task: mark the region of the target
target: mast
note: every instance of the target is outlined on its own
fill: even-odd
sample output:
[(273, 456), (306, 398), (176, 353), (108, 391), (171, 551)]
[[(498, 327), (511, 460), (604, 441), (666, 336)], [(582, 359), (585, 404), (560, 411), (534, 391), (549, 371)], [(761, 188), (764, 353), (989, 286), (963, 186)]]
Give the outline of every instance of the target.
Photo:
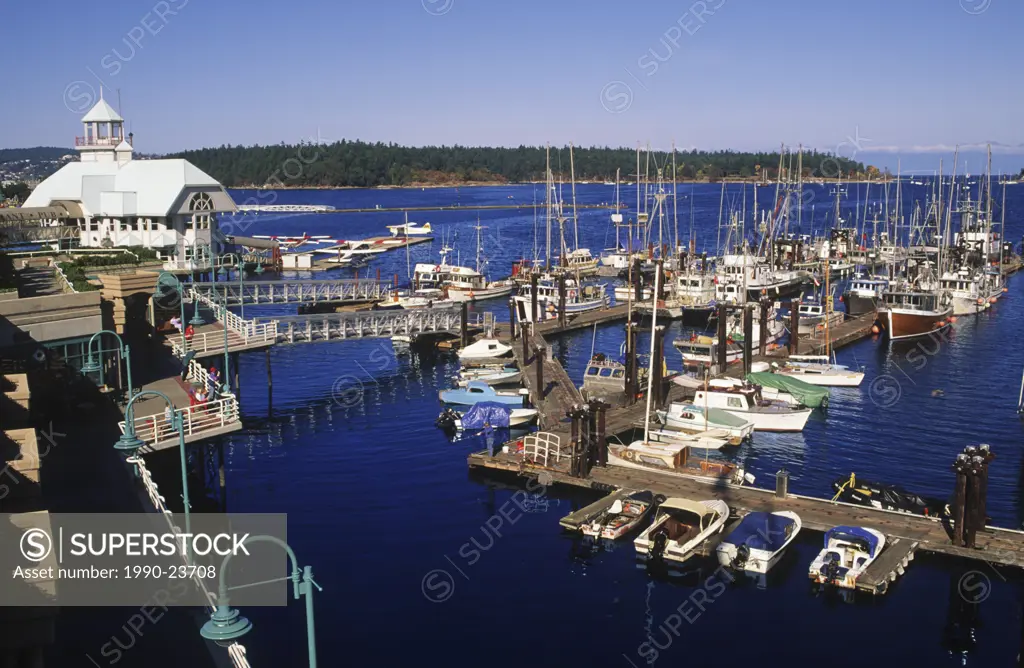
[(676, 158), (676, 147), (673, 139), (672, 146), (672, 172), (673, 176), (672, 180), (673, 188), (673, 207), (674, 229), (674, 253), (678, 255), (679, 243), (678, 232), (679, 234), (678, 221), (677, 193)]
[(649, 443), (649, 432), (652, 397), (653, 381), (653, 366), (655, 362), (656, 319), (657, 317), (658, 301), (657, 297), (660, 289), (660, 282), (663, 260), (659, 260), (655, 270), (655, 283), (652, 304), (652, 308), (651, 343), (650, 348), (645, 418), (644, 433), (644, 443)]
[(480, 218), (478, 213), (477, 225), (475, 227), (477, 234), (476, 265), (476, 270), (478, 274), (481, 273), (481, 233), (482, 227), (480, 224)]
[(550, 166), (550, 143), (546, 148), (546, 183), (545, 187), (546, 191), (546, 246), (545, 269), (549, 271), (551, 266), (551, 231), (552, 211), (551, 194), (553, 187), (553, 177)]
[(802, 217), (803, 195), (802, 164), (802, 144), (800, 144), (798, 148), (799, 151), (798, 156), (798, 173), (799, 191), (798, 214), (798, 231), (802, 231)]
[(575, 184), (574, 167), (574, 156), (573, 145), (571, 142), (569, 147), (570, 157), (571, 183), (571, 191), (573, 211), (574, 246), (574, 250), (579, 249), (578, 224)]

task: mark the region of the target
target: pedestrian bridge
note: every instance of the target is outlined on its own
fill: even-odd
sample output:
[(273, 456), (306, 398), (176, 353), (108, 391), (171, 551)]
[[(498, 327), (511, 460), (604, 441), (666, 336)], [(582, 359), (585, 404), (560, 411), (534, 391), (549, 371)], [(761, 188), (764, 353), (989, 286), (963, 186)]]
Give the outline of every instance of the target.
[(225, 297), (229, 305), (250, 304), (313, 304), (321, 302), (348, 303), (380, 302), (389, 296), (393, 288), (390, 284), (381, 283), (375, 280), (346, 279), (330, 280), (308, 280), (295, 280), (254, 281), (240, 283), (228, 281), (192, 283), (191, 288), (202, 296), (223, 304)]
[[(240, 418), (237, 399), (234, 394), (223, 394), (220, 399), (193, 406), (178, 408), (174, 412), (183, 418), (185, 443), (189, 443), (240, 430), (242, 426)], [(150, 415), (134, 415), (135, 435), (146, 444), (140, 452), (147, 453), (179, 446), (179, 435), (177, 431), (167, 419), (163, 412)], [(119, 425), (121, 433), (125, 433), (126, 421), (121, 421)]]
[[(371, 310), (341, 313), (315, 314), (292, 316), (276, 316), (265, 324), (275, 323), (278, 342), (292, 343), (379, 337), (408, 336), (412, 337), (423, 334), (459, 334), (463, 326), (461, 306), (438, 308), (379, 310)], [(486, 314), (466, 314), (466, 329), (476, 329), (484, 326)]]

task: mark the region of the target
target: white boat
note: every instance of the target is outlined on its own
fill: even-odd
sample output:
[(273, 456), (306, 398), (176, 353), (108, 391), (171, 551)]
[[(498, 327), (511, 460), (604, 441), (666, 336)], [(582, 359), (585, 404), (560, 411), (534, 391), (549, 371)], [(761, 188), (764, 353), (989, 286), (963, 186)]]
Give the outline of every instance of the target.
[(405, 290), (393, 291), (391, 297), (376, 304), (377, 309), (413, 309), (452, 306), (454, 302), (445, 298), (442, 290), (435, 288), (425, 288), (410, 292)]
[(498, 368), (490, 367), (481, 367), (462, 369), (459, 374), (458, 386), (465, 387), (469, 381), (477, 380), (492, 385), (514, 384), (520, 382), (522, 378), (522, 372), (513, 365)]
[(710, 428), (711, 429), (689, 432), (682, 430), (649, 430), (648, 435), (649, 444), (681, 445), (688, 448), (706, 450), (720, 450), (726, 446), (736, 444), (734, 440), (726, 430)]
[[(567, 277), (565, 281), (565, 307), (566, 317), (608, 306), (609, 298), (604, 284), (579, 286), (575, 280)], [(557, 278), (549, 275), (541, 277), (538, 281), (537, 297), (538, 307), (538, 320), (543, 321), (557, 318), (559, 305), (559, 288)], [(532, 303), (532, 285), (524, 284), (514, 298), (516, 318), (521, 322), (533, 322)]]
[(706, 408), (689, 403), (673, 402), (668, 407), (668, 411), (655, 411), (658, 418), (667, 428), (691, 433), (709, 430), (718, 430), (727, 433), (732, 444), (738, 444), (753, 434), (754, 428), (753, 422), (739, 417), (717, 408)]
[[(528, 425), (532, 423), (537, 419), (538, 413), (537, 409), (527, 408), (512, 408), (509, 413), (509, 427), (520, 427)], [(454, 420), (454, 425), (457, 430), (463, 430), (462, 418)]]
[(940, 279), (941, 288), (952, 296), (953, 316), (976, 314), (988, 309), (990, 305), (990, 289), (984, 273), (980, 272), (973, 274), (966, 268), (962, 268), (958, 271), (944, 273)]
[(706, 540), (723, 529), (730, 512), (727, 503), (717, 499), (697, 502), (682, 498), (674, 497), (665, 500), (659, 507), (655, 518), (651, 525), (635, 539), (634, 546), (638, 554), (650, 557), (660, 557), (666, 560), (681, 563), (692, 557)]
[(512, 294), (518, 285), (513, 279), (506, 279), (488, 282), (483, 272), (483, 267), (487, 264), (482, 258), (482, 251), (481, 230), (485, 228), (478, 223), (475, 227), (477, 231), (477, 248), (476, 267), (475, 271), (464, 267), (450, 267), (450, 275), (444, 283), (446, 293), (449, 299), (459, 302), (473, 302), (496, 298)]
[(743, 517), (741, 521), (721, 542), (716, 549), (718, 560), (721, 565), (754, 574), (766, 574), (781, 558), (786, 548), (795, 538), (803, 526), (798, 514), (788, 511), (769, 512), (752, 512)]
[(822, 355), (813, 361), (808, 358), (813, 356), (804, 356), (798, 361), (795, 356), (781, 363), (773, 362), (772, 369), (774, 373), (798, 379), (813, 385), (829, 387), (858, 387), (864, 379), (864, 372), (850, 370), (847, 366), (830, 363), (828, 357)]
[[(624, 302), (631, 298), (635, 299), (635, 288), (628, 285), (623, 285), (614, 287), (614, 295), (617, 302)], [(653, 292), (651, 288), (646, 286), (641, 288), (641, 300), (649, 300), (652, 298)]]
[(566, 254), (562, 260), (563, 266), (572, 273), (577, 275), (584, 276), (596, 273), (598, 265), (598, 259), (593, 257), (590, 250), (586, 248), (578, 248)]
[(411, 223), (407, 222), (401, 225), (393, 225), (387, 226), (393, 237), (397, 237), (402, 236), (406, 237), (413, 236), (426, 236), (432, 233), (431, 225), (429, 222), (421, 226), (414, 222)]
[(772, 394), (771, 389), (727, 379), (711, 380), (707, 389), (696, 390), (694, 404), (718, 408), (753, 423), (756, 431), (795, 432), (802, 431), (811, 414), (812, 409), (796, 405), (791, 397), (783, 397), (784, 393), (778, 393), (772, 398), (766, 398), (765, 394)]
[(510, 358), (512, 357), (512, 347), (494, 338), (484, 338), (462, 349), (458, 352), (458, 356), (461, 362), (477, 363), (483, 361), (493, 361)]
[[(689, 339), (674, 339), (673, 344), (680, 352), (685, 363), (706, 366), (718, 364), (718, 338), (714, 337), (692, 334)], [(726, 360), (728, 365), (742, 360), (743, 348), (733, 341), (727, 341)]]
[(809, 570), (809, 578), (818, 584), (829, 584), (846, 589), (855, 589), (857, 580), (884, 549), (886, 540), (884, 534), (874, 529), (851, 526), (838, 526), (831, 529), (825, 534), (824, 547), (811, 564)]
[(637, 527), (650, 513), (656, 505), (654, 495), (650, 492), (643, 491), (634, 493), (623, 499), (616, 499), (610, 507), (599, 514), (590, 522), (583, 525), (580, 529), (585, 536), (615, 540), (621, 538)]
[(810, 334), (821, 333), (824, 329), (827, 321), (828, 328), (834, 328), (843, 322), (845, 317), (843, 311), (833, 311), (826, 314), (826, 306), (817, 301), (805, 301), (799, 305), (799, 334)]

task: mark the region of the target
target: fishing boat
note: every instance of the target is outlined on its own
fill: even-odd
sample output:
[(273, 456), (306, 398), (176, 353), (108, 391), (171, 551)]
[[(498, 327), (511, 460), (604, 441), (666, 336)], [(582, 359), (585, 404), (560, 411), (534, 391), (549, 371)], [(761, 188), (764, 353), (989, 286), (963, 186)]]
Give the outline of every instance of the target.
[(867, 277), (860, 275), (852, 278), (847, 289), (840, 297), (845, 306), (845, 311), (848, 316), (853, 317), (876, 312), (883, 293), (889, 284), (888, 278), (880, 277)]
[(457, 302), (473, 302), (496, 298), (509, 295), (517, 289), (517, 283), (511, 279), (506, 279), (488, 282), (482, 270), (487, 261), (482, 259), (481, 231), (486, 226), (480, 226), (479, 221), (475, 227), (477, 234), (477, 245), (476, 270), (469, 270), (464, 267), (453, 267), (449, 278), (445, 283), (445, 288), (448, 298)]
[(476, 364), (509, 359), (512, 357), (512, 347), (494, 338), (483, 338), (458, 351), (458, 356), (461, 362), (466, 363), (472, 363)]
[(934, 517), (942, 517), (948, 513), (947, 503), (937, 499), (923, 497), (898, 486), (867, 481), (852, 474), (848, 477), (841, 477), (834, 480), (832, 486), (835, 493), (833, 500), (880, 509)]
[[(575, 279), (567, 277), (563, 279), (565, 284), (565, 315), (569, 316), (606, 307), (609, 303), (609, 298), (604, 285), (579, 285)], [(549, 274), (538, 279), (537, 294), (538, 316), (539, 321), (557, 318), (560, 301), (558, 278)], [(532, 285), (526, 284), (521, 286), (519, 294), (513, 298), (516, 316), (520, 322), (533, 322), (532, 303)]]
[(824, 547), (809, 567), (809, 578), (818, 584), (827, 584), (846, 589), (855, 589), (857, 580), (877, 558), (884, 548), (886, 540), (884, 534), (874, 529), (852, 526), (839, 526), (829, 529), (825, 534)]
[(723, 530), (730, 513), (728, 505), (722, 500), (706, 500), (698, 502), (683, 498), (673, 497), (665, 500), (658, 508), (656, 516), (650, 527), (644, 530), (634, 541), (634, 546), (638, 555), (662, 559), (678, 563), (684, 563), (692, 557), (711, 536)]
[(771, 365), (773, 373), (797, 379), (809, 384), (826, 387), (858, 387), (864, 379), (864, 372), (850, 370), (848, 366), (833, 363), (828, 356), (822, 356), (792, 356), (781, 362), (773, 362)]
[(616, 499), (610, 507), (599, 514), (590, 522), (583, 525), (580, 531), (586, 536), (611, 540), (618, 540), (637, 528), (649, 515), (656, 505), (655, 496), (649, 491), (639, 491), (632, 494), (623, 499)]
[(753, 574), (767, 574), (770, 569), (776, 565), (783, 555), (786, 548), (796, 537), (803, 525), (798, 514), (788, 511), (769, 512), (752, 512), (743, 517), (741, 521), (721, 542), (716, 549), (719, 563), (723, 566)]
[(941, 288), (949, 293), (952, 302), (953, 316), (976, 314), (988, 309), (990, 305), (989, 299), (991, 294), (986, 275), (981, 271), (973, 272), (967, 267), (962, 267), (958, 270), (945, 272), (940, 279)]
[(793, 405), (790, 401), (779, 398), (769, 399), (764, 397), (762, 387), (751, 384), (736, 385), (722, 379), (710, 380), (707, 389), (696, 390), (694, 403), (706, 405), (711, 408), (718, 408), (752, 423), (756, 431), (796, 432), (802, 431), (811, 414), (812, 409)]
[[(614, 295), (617, 302), (624, 302), (630, 299), (635, 299), (636, 297), (634, 287), (627, 285), (621, 285), (614, 288)], [(653, 297), (653, 292), (650, 287), (644, 286), (641, 289), (641, 300), (649, 300)]]
[[(597, 399), (613, 405), (620, 405), (625, 398), (626, 368), (624, 362), (624, 343), (618, 359), (613, 359), (602, 353), (595, 353), (588, 362), (580, 389), (581, 394), (586, 400)], [(638, 387), (644, 386), (646, 382), (647, 365), (641, 361), (643, 356), (637, 356), (638, 362)]]
[(522, 379), (522, 372), (513, 364), (508, 364), (502, 367), (485, 366), (481, 367), (464, 368), (459, 373), (458, 386), (465, 387), (468, 382), (476, 380), (492, 385), (502, 385), (519, 383)]
[(798, 308), (799, 318), (799, 334), (813, 334), (824, 330), (826, 325), (831, 328), (841, 324), (845, 318), (842, 311), (832, 311), (819, 300), (811, 300), (800, 303)]
[(951, 325), (950, 317), (953, 313), (952, 301), (948, 292), (942, 291), (912, 290), (888, 290), (883, 293), (883, 301), (879, 306), (878, 313), (881, 329), (891, 341), (901, 340), (924, 336), (946, 329)]
[(717, 408), (705, 408), (691, 403), (671, 402), (666, 411), (655, 411), (659, 420), (667, 429), (677, 430), (688, 433), (697, 433), (709, 430), (720, 430), (728, 434), (731, 443), (735, 445), (752, 436), (754, 429), (754, 423)]
[[(719, 345), (718, 338), (693, 333), (688, 339), (673, 339), (673, 346), (679, 350), (685, 364), (704, 367), (717, 364), (719, 360)], [(743, 348), (730, 338), (726, 343), (726, 363), (731, 364), (742, 360)]]
[(439, 391), (439, 400), (444, 404), (456, 406), (470, 406), (482, 402), (493, 402), (508, 406), (523, 407), (524, 397), (517, 392), (498, 391), (486, 383), (474, 380), (468, 382), (465, 388), (443, 390)]

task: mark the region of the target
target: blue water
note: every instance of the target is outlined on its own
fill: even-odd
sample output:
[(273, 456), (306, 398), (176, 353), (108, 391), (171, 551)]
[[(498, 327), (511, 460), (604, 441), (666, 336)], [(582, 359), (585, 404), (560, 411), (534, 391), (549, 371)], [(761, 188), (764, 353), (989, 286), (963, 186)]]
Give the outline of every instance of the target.
[[(781, 659), (794, 664), (1015, 666), (1022, 640), (1021, 589), (1010, 571), (920, 554), (888, 595), (847, 604), (812, 592), (805, 573), (819, 546), (820, 535), (807, 531), (762, 590), (750, 583), (731, 583), (709, 563), (700, 576), (678, 581), (636, 569), (630, 543), (596, 554), (559, 530), (558, 518), (594, 497), (556, 489), (524, 505), (514, 487), (469, 478), (465, 455), (486, 446), (483, 437), (452, 443), (432, 424), (438, 412), (437, 391), (449, 383), (458, 366), (450, 357), (396, 356), (387, 339), (276, 346), (271, 354), (275, 383), (270, 401), (263, 354), (241, 356), (242, 400), (246, 430), (227, 439), (228, 509), (233, 512), (287, 512), (290, 543), (324, 588), (315, 601), (320, 665), (403, 666), (426, 661), (451, 666), (595, 665), (602, 666), (766, 663)], [(769, 487), (778, 468), (789, 469), (794, 492), (826, 497), (832, 478), (851, 473), (945, 498), (952, 491), (951, 461), (965, 444), (989, 443), (996, 454), (989, 485), (989, 513), (1002, 527), (1022, 527), (1021, 423), (1015, 410), (1023, 358), (1017, 341), (1024, 328), (1019, 279), (1013, 279), (1007, 297), (978, 318), (960, 318), (944, 342), (891, 348), (873, 339), (840, 350), (840, 362), (865, 367), (867, 377), (859, 390), (836, 389), (826, 415), (816, 415), (802, 434), (760, 434), (733, 456)], [(288, 191), (276, 193), (276, 203), (324, 203), (344, 207), (495, 203), (544, 199), (541, 186), (419, 190)], [(259, 630), (245, 640), (256, 666), (305, 665), (304, 610), (298, 601), (286, 609), (244, 610)], [(250, 216), (234, 234), (320, 234), (356, 239), (384, 233), (384, 225), (402, 223), (401, 214)], [(511, 260), (534, 254), (533, 212), (487, 211), (479, 213), (493, 277), (507, 275)], [(697, 248), (713, 251), (718, 233), (719, 186), (679, 187), (680, 240), (689, 237), (691, 196)], [(622, 340), (620, 324), (558, 337), (553, 350), (577, 383), (592, 349), (615, 353)], [(414, 213), (409, 220), (430, 223), (461, 251), (463, 265), (475, 256), (475, 211)], [(581, 212), (580, 243), (597, 251), (615, 242), (607, 211)], [(1019, 239), (1024, 227), (1024, 185), (1008, 191), (1007, 238)], [(398, 251), (378, 258), (369, 270), (406, 278), (407, 257)], [(576, 188), (579, 202), (613, 202), (612, 187), (595, 185)], [(830, 190), (815, 188), (815, 226), (825, 225)], [(410, 249), (411, 263), (437, 258), (437, 241)], [(851, 186), (843, 215), (853, 217), (864, 187)], [(507, 306), (499, 300), (485, 305), (507, 320)], [(925, 188), (906, 187), (906, 202), (925, 195)], [(679, 354), (667, 346), (670, 367), (679, 368)], [(635, 203), (635, 192), (623, 187), (622, 200)], [(669, 336), (690, 334), (674, 323)], [(741, 207), (738, 188), (726, 199)], [(774, 193), (763, 193), (761, 206), (770, 206)], [(247, 306), (246, 316), (270, 312)]]

